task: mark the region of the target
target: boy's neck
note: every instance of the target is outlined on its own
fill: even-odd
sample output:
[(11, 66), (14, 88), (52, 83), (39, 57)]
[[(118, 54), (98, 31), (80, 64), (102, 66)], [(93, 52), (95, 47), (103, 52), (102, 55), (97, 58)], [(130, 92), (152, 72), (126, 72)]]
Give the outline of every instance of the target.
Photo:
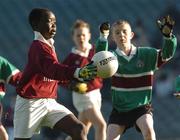
[(131, 54), (132, 46), (130, 43), (128, 46), (122, 46), (120, 47), (123, 52), (128, 56)]
[(85, 43), (87, 44), (83, 44), (82, 46), (77, 46), (76, 49), (83, 52), (89, 51), (92, 47), (93, 46), (89, 43)]
[(45, 43), (49, 45), (53, 50), (54, 48), (54, 40), (55, 39), (51, 38), (47, 40), (46, 40), (40, 32), (34, 31), (34, 40), (40, 40), (40, 41)]

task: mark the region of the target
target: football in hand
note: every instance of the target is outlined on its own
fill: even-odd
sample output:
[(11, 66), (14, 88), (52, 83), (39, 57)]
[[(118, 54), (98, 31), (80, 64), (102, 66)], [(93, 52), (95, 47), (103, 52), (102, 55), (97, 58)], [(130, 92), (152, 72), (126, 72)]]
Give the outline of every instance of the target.
[(111, 77), (115, 74), (118, 69), (118, 62), (117, 58), (112, 52), (108, 51), (102, 51), (98, 52), (94, 55), (92, 59), (93, 63), (93, 64), (97, 66), (97, 76), (101, 77), (102, 78), (107, 78)]

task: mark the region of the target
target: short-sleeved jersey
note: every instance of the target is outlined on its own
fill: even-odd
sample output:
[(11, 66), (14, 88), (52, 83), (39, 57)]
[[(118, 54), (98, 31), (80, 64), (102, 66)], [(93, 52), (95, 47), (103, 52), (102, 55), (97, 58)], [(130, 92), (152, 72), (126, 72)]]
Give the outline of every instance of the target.
[(150, 104), (151, 104), (152, 97), (152, 93), (153, 77), (155, 70), (156, 70), (165, 63), (171, 58), (172, 58), (175, 52), (177, 44), (176, 38), (174, 35), (171, 39), (167, 39), (165, 38), (163, 43), (163, 47), (160, 51), (154, 48), (148, 47), (138, 47), (136, 48), (136, 52), (131, 59), (127, 60), (124, 56), (119, 54), (117, 49), (113, 52), (117, 57), (119, 64), (118, 70), (117, 72), (112, 78), (111, 88), (112, 98), (113, 107), (120, 112), (126, 112), (136, 108), (143, 105)]
[(5, 84), (9, 84), (11, 79), (13, 79), (13, 75), (14, 77), (18, 72), (19, 74), (19, 70), (6, 59), (4, 57), (0, 56), (0, 94), (4, 95), (5, 93)]

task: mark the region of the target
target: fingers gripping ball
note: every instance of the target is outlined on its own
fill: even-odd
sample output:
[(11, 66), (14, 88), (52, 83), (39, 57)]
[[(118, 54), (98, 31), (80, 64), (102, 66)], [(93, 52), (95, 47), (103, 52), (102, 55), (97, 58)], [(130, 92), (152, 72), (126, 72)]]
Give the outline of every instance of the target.
[(101, 77), (102, 78), (108, 78), (114, 75), (118, 69), (118, 62), (117, 58), (112, 52), (108, 51), (101, 51), (97, 53), (93, 56), (92, 60), (97, 67), (97, 76)]
[(79, 74), (79, 78), (83, 79), (83, 81), (89, 81), (95, 78), (97, 74), (97, 68), (93, 63), (92, 61), (91, 63), (80, 69)]
[(157, 23), (162, 33), (165, 37), (171, 37), (173, 31), (173, 27), (175, 23), (175, 22), (169, 15), (163, 18), (161, 19), (163, 20), (157, 20)]

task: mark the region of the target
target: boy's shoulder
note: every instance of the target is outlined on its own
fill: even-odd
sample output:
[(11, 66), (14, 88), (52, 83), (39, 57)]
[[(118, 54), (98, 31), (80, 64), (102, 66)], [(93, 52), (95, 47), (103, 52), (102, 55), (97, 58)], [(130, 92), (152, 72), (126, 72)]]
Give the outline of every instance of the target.
[(157, 49), (149, 46), (140, 46), (136, 48), (139, 50), (142, 51), (157, 51)]
[(8, 62), (8, 61), (5, 57), (1, 56), (0, 55), (0, 60), (1, 64), (3, 62)]
[(47, 44), (41, 41), (37, 40), (33, 40), (31, 44), (31, 48), (36, 48), (36, 49), (45, 47), (49, 46)]
[(44, 44), (42, 41), (37, 40), (33, 40), (31, 44), (32, 46), (35, 45), (39, 45), (40, 46)]
[(0, 60), (3, 60), (5, 58), (2, 56), (0, 56)]
[(53, 51), (51, 47), (47, 44), (46, 43), (39, 40), (35, 40), (33, 41), (32, 42), (30, 47), (30, 51), (34, 53), (45, 51), (51, 54), (53, 53)]
[(158, 51), (158, 49), (152, 47), (146, 46), (144, 47), (137, 47), (138, 51), (137, 52), (141, 55), (146, 55), (144, 56), (152, 55), (156, 55)]

